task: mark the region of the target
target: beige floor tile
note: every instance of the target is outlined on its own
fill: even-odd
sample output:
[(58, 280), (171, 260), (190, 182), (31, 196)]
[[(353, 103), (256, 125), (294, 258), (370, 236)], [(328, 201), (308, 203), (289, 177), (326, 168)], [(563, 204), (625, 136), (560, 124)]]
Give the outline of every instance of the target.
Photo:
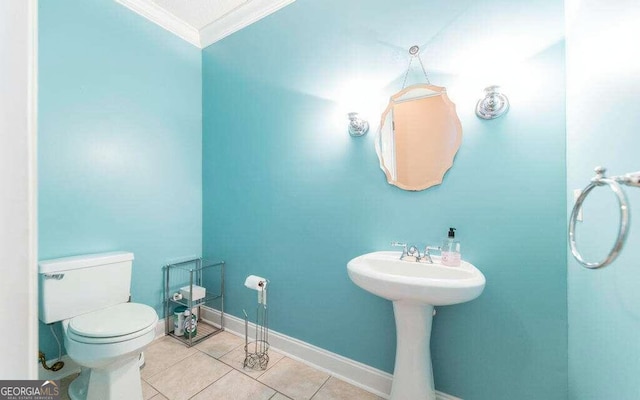
[(362, 400), (382, 400), (382, 398), (334, 377), (331, 377), (312, 398), (314, 400), (351, 400), (355, 399)]
[(170, 400), (186, 400), (206, 387), (233, 369), (229, 366), (203, 353), (196, 351), (195, 353), (161, 372), (148, 379), (148, 381), (153, 387)]
[(284, 357), (283, 355), (271, 350), (268, 351), (269, 358), (269, 362), (266, 370), (246, 368), (243, 367), (245, 356), (244, 346), (241, 346), (221, 357), (220, 360), (230, 365), (236, 369), (256, 379), (262, 375), (266, 371), (270, 369)]
[(143, 399), (146, 400), (150, 399), (159, 393), (156, 389), (155, 389), (145, 381), (141, 380), (142, 387), (142, 391)]
[(329, 375), (308, 366), (302, 363), (285, 357), (261, 376), (257, 379), (260, 381), (295, 400), (309, 400), (327, 380)]
[(207, 339), (195, 346), (199, 350), (204, 352), (216, 358), (220, 358), (221, 357), (238, 347), (244, 345), (244, 340), (237, 336), (227, 332), (222, 332)]
[(274, 390), (235, 370), (230, 372), (212, 384), (192, 398), (192, 400), (227, 399), (240, 400), (269, 400), (275, 394)]
[[(223, 332), (201, 343), (193, 348), (187, 348), (175, 339), (168, 337), (156, 341), (145, 351), (146, 367), (141, 371), (146, 380), (142, 380), (143, 400), (206, 400), (210, 399), (241, 400), (356, 400), (383, 400), (377, 396), (299, 362), (291, 360), (274, 351), (269, 351), (270, 359), (267, 371), (243, 369), (244, 351), (242, 338)], [(68, 400), (68, 386), (78, 375), (74, 374), (60, 381), (61, 400)], [(221, 357), (219, 361), (206, 354)], [(234, 370), (225, 364), (233, 366)]]
[(147, 380), (151, 377), (164, 370), (183, 359), (198, 351), (194, 348), (189, 348), (174, 338), (167, 336), (155, 341), (144, 350), (145, 358), (145, 365), (141, 372), (141, 377)]
[(276, 393), (270, 400), (290, 400), (290, 398), (280, 393)]

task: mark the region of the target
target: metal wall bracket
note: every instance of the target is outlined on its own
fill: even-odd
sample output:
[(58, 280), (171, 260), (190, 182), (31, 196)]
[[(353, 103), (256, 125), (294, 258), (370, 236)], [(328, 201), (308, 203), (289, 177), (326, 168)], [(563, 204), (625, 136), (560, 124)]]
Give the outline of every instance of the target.
[(479, 100), (476, 106), (476, 114), (479, 118), (487, 120), (498, 118), (508, 112), (509, 108), (509, 100), (500, 90), (500, 86), (493, 85), (484, 89), (484, 97)]

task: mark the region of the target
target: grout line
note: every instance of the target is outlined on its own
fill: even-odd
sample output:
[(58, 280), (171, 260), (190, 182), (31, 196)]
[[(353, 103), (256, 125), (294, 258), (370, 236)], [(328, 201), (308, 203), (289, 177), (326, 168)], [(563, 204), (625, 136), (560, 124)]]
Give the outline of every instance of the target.
[[(150, 376), (144, 380), (148, 383), (147, 379), (150, 379), (163, 372), (164, 372), (170, 368), (186, 359), (196, 353), (195, 352), (189, 353), (188, 354), (189, 347), (186, 347), (185, 352), (186, 353), (188, 353), (183, 357), (176, 360), (165, 368)], [(166, 340), (173, 340), (179, 343), (179, 341), (178, 340), (168, 336), (163, 337), (168, 339)], [(194, 345), (191, 347), (196, 350)], [(145, 366), (146, 364), (146, 359), (145, 361)]]
[[(288, 399), (292, 399), (292, 398), (286, 395), (277, 389), (261, 381), (256, 378), (252, 378), (256, 381), (268, 387), (277, 392), (272, 397), (279, 393), (284, 396)], [(328, 377), (319, 388), (312, 396), (309, 400), (311, 400), (317, 393), (326, 383), (332, 376), (330, 373)], [(288, 357), (285, 356), (280, 359), (274, 363), (274, 364), (271, 368), (275, 367), (275, 364), (277, 364)], [(258, 377), (262, 377), (265, 373), (269, 371), (269, 369), (268, 369)], [(290, 358), (288, 360), (295, 361)], [(314, 368), (317, 372), (318, 370)]]
[[(248, 377), (258, 382), (263, 383), (257, 380), (257, 378), (262, 376), (268, 369), (266, 370), (261, 374), (254, 378), (254, 377), (244, 372), (244, 370), (236, 368), (229, 362), (220, 359), (216, 359), (226, 365)], [(277, 360), (273, 365), (277, 364), (280, 360)], [(271, 388), (275, 391), (277, 389)], [(269, 385), (264, 385), (267, 386)]]
[(195, 346), (193, 347), (197, 350), (214, 358), (218, 360), (230, 353), (243, 346), (242, 344), (241, 344), (224, 353), (218, 357), (216, 357), (210, 354), (205, 351), (200, 349)]
[[(190, 347), (199, 351), (195, 351), (186, 357), (176, 363), (173, 364), (160, 372), (163, 372), (172, 367), (185, 360), (190, 357), (195, 356), (198, 352), (203, 354), (231, 368), (231, 369), (213, 381), (207, 386), (190, 397), (190, 399), (196, 396), (201, 392), (218, 381), (231, 372), (236, 369), (231, 366), (205, 352), (201, 351), (194, 346)], [(168, 396), (158, 388), (154, 386), (150, 383), (141, 377), (142, 381), (143, 380), (166, 398)], [(152, 377), (157, 375), (155, 373)], [(187, 349), (190, 349), (188, 346)]]
[(235, 369), (231, 369), (217, 379), (212, 382), (204, 388), (193, 395), (194, 396), (192, 396), (188, 398), (191, 399), (198, 395), (200, 393), (205, 390), (209, 387), (213, 385), (221, 379), (233, 371)]
[[(249, 375), (242, 370), (235, 367), (229, 362), (222, 360), (221, 358), (243, 346), (243, 344), (241, 344), (223, 354), (218, 358), (202, 350), (196, 346), (191, 346), (195, 351), (189, 354), (166, 368), (151, 376), (146, 378), (140, 378), (157, 391), (158, 393), (148, 400), (152, 400), (159, 395), (166, 397), (166, 395), (150, 383), (147, 381), (157, 375), (173, 367), (177, 364), (198, 353), (202, 353), (227, 366), (231, 369), (189, 398), (191, 399), (214, 384), (233, 371), (239, 372), (258, 383), (276, 392), (269, 398), (272, 399), (279, 394), (289, 399), (291, 398), (275, 388), (259, 380), (262, 377), (270, 370), (276, 366), (279, 362), (287, 358), (291, 359), (285, 355), (273, 363), (269, 368), (265, 370), (259, 375), (255, 377)], [(325, 380), (309, 399), (313, 399), (334, 375), (328, 374), (328, 376)], [(169, 337), (167, 340), (176, 340)], [(323, 372), (313, 367), (312, 368), (318, 371)], [(186, 347), (186, 351), (191, 348)]]
[[(269, 369), (274, 367), (277, 364), (283, 359), (287, 357), (284, 356), (278, 360), (272, 363), (270, 367), (265, 370), (259, 375), (255, 377), (245, 373), (243, 369), (239, 369), (237, 368), (229, 362), (222, 360), (222, 356), (223, 357), (232, 352), (243, 346), (245, 346), (241, 344), (226, 353), (218, 358), (214, 357), (207, 353), (203, 352), (204, 353), (237, 371), (241, 372), (244, 375), (258, 382), (263, 384), (265, 384), (258, 380), (258, 378), (262, 377)], [(270, 388), (277, 391), (276, 389), (266, 385), (264, 385)]]
[(329, 375), (323, 383), (310, 398), (310, 400), (312, 400), (318, 393), (327, 383), (332, 376), (333, 375)]
[(274, 362), (271, 366), (266, 369), (259, 375), (255, 378), (254, 379), (262, 383), (259, 379), (260, 378), (267, 373), (270, 369), (274, 367), (281, 361), (285, 358), (286, 358), (284, 355), (283, 357)]
[[(193, 395), (190, 399), (196, 396), (210, 386), (214, 384), (225, 376), (234, 371), (238, 372), (252, 380), (274, 391), (274, 395), (271, 398), (280, 392), (276, 389), (258, 380), (258, 378), (268, 371), (268, 369), (264, 371), (258, 377), (254, 377), (247, 374), (243, 371), (236, 368), (229, 363), (220, 359), (225, 355), (244, 345), (241, 344), (232, 350), (217, 358), (199, 349), (198, 350), (206, 355), (227, 366), (231, 368), (227, 373), (220, 377), (204, 388), (200, 391)], [(274, 362), (271, 367), (272, 369), (278, 362), (287, 357), (282, 357), (282, 358)], [(290, 397), (284, 396), (288, 399)]]
[[(159, 388), (157, 388), (150, 383), (146, 381), (145, 381), (146, 383), (159, 393), (162, 393), (157, 389)], [(154, 397), (157, 395), (152, 396)]]
[(142, 381), (143, 380), (153, 388), (165, 397), (168, 397), (164, 394), (160, 390), (147, 380), (147, 379), (151, 379), (159, 374), (164, 372), (189, 358), (198, 353), (194, 352), (185, 357), (170, 365), (166, 368), (151, 376), (147, 378), (146, 379), (141, 377)]
[[(239, 372), (258, 383), (275, 391), (274, 395), (272, 397), (279, 393), (283, 394), (275, 388), (263, 382), (258, 380), (258, 378), (263, 376), (269, 369), (274, 367), (277, 364), (283, 359), (287, 357), (282, 357), (282, 358), (274, 362), (271, 367), (266, 370), (261, 374), (257, 377), (254, 378), (253, 376), (249, 375), (242, 370), (240, 370), (225, 362), (226, 361), (218, 360), (233, 368), (233, 370), (237, 371)], [(284, 396), (288, 399), (290, 399), (288, 396)]]
[(282, 392), (276, 391), (276, 393), (270, 397), (270, 400), (275, 398), (278, 395), (285, 397), (287, 400), (291, 400), (291, 398), (283, 394)]
[[(143, 386), (142, 383), (144, 383), (146, 384), (156, 391), (156, 394), (155, 394), (148, 399), (149, 400), (150, 400), (154, 397), (158, 395), (160, 392), (154, 387), (141, 377), (141, 386)], [(144, 388), (143, 391), (144, 393)]]

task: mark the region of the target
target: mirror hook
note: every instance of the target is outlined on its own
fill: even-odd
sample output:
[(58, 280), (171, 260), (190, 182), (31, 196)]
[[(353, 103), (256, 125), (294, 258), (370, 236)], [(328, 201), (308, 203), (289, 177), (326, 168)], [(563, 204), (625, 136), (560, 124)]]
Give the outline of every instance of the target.
[(409, 49), (410, 58), (408, 67), (403, 80), (402, 89), (406, 87), (407, 78), (414, 58), (417, 58), (419, 62), (421, 67), (427, 84), (430, 85), (430, 82), (428, 76), (421, 59), (419, 55), (420, 47), (417, 45), (412, 45)]

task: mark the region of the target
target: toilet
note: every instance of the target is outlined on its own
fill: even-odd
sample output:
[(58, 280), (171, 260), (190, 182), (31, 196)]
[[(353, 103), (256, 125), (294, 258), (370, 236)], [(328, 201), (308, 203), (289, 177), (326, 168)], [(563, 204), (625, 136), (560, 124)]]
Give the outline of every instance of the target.
[(142, 350), (155, 339), (155, 328), (159, 318), (154, 309), (146, 305), (129, 302), (133, 253), (127, 252), (111, 252), (70, 257), (43, 261), (39, 262), (39, 286), (40, 290), (39, 319), (46, 324), (62, 321), (65, 348), (69, 356), (82, 367), (80, 375), (69, 386), (69, 397), (73, 400), (142, 400), (142, 392), (139, 367)]

